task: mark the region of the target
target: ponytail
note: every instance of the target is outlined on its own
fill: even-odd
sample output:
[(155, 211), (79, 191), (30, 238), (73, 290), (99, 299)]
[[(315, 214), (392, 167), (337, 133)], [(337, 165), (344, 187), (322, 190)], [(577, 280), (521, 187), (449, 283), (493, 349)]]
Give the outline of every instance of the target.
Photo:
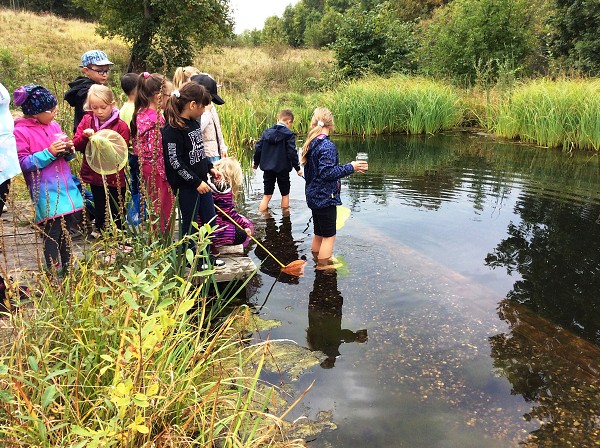
[(311, 128), (307, 136), (307, 138), (302, 148), (301, 159), (301, 164), (306, 166), (307, 160), (306, 156), (311, 143), (317, 136), (323, 133), (323, 128), (327, 128), (331, 131), (334, 127), (334, 122), (332, 114), (329, 109), (321, 107), (314, 110), (311, 122)]
[(149, 74), (147, 71), (138, 76), (136, 88), (136, 95), (134, 103), (134, 111), (130, 125), (131, 135), (132, 139), (137, 136), (137, 116), (140, 110), (144, 109), (149, 107), (152, 97), (158, 93), (163, 92), (166, 81), (166, 79), (163, 75), (156, 73)]
[(164, 112), (166, 122), (172, 127), (176, 129), (184, 129), (187, 127), (183, 117), (181, 115), (187, 104), (193, 101), (206, 107), (213, 100), (211, 95), (205, 87), (199, 84), (190, 82), (183, 85), (180, 90), (174, 90), (168, 100)]

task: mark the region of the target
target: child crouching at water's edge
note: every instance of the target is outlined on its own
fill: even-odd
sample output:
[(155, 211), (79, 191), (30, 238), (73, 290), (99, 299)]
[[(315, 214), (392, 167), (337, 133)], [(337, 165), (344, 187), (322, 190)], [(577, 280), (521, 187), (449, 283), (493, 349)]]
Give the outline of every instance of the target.
[[(79, 152), (85, 152), (90, 137), (102, 129), (110, 129), (120, 134), (128, 145), (130, 140), (130, 131), (127, 125), (119, 116), (119, 111), (116, 107), (112, 91), (107, 86), (96, 84), (90, 87), (84, 108), (86, 112), (78, 126), (72, 143)], [(89, 184), (93, 196), (95, 209), (95, 226), (99, 232), (106, 229), (106, 214), (107, 202), (117, 228), (121, 229), (124, 210), (126, 184), (124, 167), (117, 173), (104, 176), (93, 169), (88, 163), (86, 157), (83, 157), (80, 174), (82, 181)]]
[(239, 162), (235, 158), (228, 157), (214, 162), (214, 168), (221, 176), (221, 180), (210, 183), (214, 202), (216, 210), (216, 229), (213, 234), (213, 244), (216, 246), (247, 245), (251, 236), (254, 231), (254, 225), (248, 218), (238, 213), (235, 208), (235, 201), (243, 180), (243, 172)]
[(304, 167), (304, 173), (306, 181), (305, 190), (307, 204), (312, 212), (314, 231), (311, 248), (313, 256), (317, 259), (317, 269), (327, 269), (335, 267), (332, 260), (333, 251), (336, 235), (337, 206), (342, 204), (340, 196), (341, 178), (348, 176), (356, 172), (363, 172), (368, 170), (368, 162), (356, 161), (340, 166), (338, 152), (336, 147), (329, 137), (334, 128), (334, 121), (331, 112), (326, 108), (316, 108), (311, 119), (311, 128), (302, 149), (301, 162)]
[[(186, 83), (178, 90), (174, 90), (169, 98), (165, 107), (165, 126), (161, 129), (164, 161), (167, 179), (175, 195), (178, 199), (181, 222), (180, 236), (189, 235), (195, 231), (191, 224), (196, 220), (206, 224), (214, 225), (216, 214), (208, 178), (209, 172), (216, 182), (222, 178), (205, 155), (200, 124), (196, 121), (202, 114), (205, 108), (211, 101), (211, 96), (204, 87), (196, 83)], [(210, 254), (209, 262), (204, 265), (222, 266), (224, 262), (216, 258), (214, 249), (209, 245)], [(195, 245), (191, 242), (188, 248), (195, 252)]]

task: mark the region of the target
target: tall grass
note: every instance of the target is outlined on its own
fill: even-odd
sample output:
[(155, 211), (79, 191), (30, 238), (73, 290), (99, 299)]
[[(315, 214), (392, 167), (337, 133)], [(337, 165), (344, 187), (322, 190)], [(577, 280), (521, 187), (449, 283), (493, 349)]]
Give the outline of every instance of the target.
[(514, 90), (509, 99), (501, 105), (495, 130), (498, 135), (544, 146), (553, 147), (591, 149), (600, 150), (600, 80), (564, 80), (558, 81), (538, 80), (529, 82)]
[[(60, 282), (51, 275), (42, 277), (32, 304), (11, 316), (12, 339), (0, 350), (0, 437), (3, 446), (93, 447), (208, 446), (253, 447), (283, 441), (280, 428), (284, 423), (275, 415), (274, 388), (259, 381), (260, 370), (268, 349), (267, 344), (244, 346), (241, 334), (248, 325), (249, 312), (242, 310), (235, 311), (228, 308), (231, 298), (239, 291), (231, 286), (219, 290), (209, 271), (185, 273), (185, 261), (193, 257), (190, 251), (182, 255), (181, 241), (166, 245), (134, 239), (132, 254), (114, 253), (116, 259), (109, 264), (93, 250)], [(196, 241), (199, 248), (206, 248), (208, 228), (202, 228)], [(108, 251), (111, 243), (102, 246)]]
[(454, 127), (459, 123), (462, 117), (458, 93), (448, 85), (422, 78), (394, 77), (388, 79), (378, 78), (370, 78), (345, 84), (331, 94), (328, 105), (334, 114), (337, 132), (350, 135), (371, 135), (401, 133), (416, 134), (426, 133), (430, 134)]

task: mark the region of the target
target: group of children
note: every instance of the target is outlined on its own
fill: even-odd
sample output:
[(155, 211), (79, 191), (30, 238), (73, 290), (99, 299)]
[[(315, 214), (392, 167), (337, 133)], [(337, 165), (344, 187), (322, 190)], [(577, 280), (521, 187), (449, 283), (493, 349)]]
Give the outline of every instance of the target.
[[(68, 230), (78, 213), (85, 208), (78, 177), (72, 175), (68, 162), (75, 157), (75, 150), (84, 154), (90, 138), (99, 130), (108, 129), (119, 133), (130, 146), (128, 178), (124, 168), (114, 174), (104, 175), (95, 171), (83, 156), (79, 179), (89, 186), (94, 203), (95, 227), (101, 234), (111, 219), (119, 229), (124, 225), (124, 199), (128, 184), (132, 195), (142, 192), (150, 216), (156, 216), (158, 225), (155, 230), (158, 235), (171, 234), (174, 210), (177, 203), (181, 222), (181, 237), (195, 231), (194, 222), (215, 226), (209, 256), (202, 268), (225, 264), (218, 257), (218, 246), (246, 243), (254, 230), (252, 222), (235, 211), (234, 199), (243, 179), (239, 161), (227, 156), (228, 149), (224, 141), (215, 104), (223, 104), (214, 79), (192, 67), (179, 67), (171, 81), (157, 73), (125, 74), (120, 82), (129, 100), (118, 110), (111, 90), (106, 84), (112, 63), (104, 52), (92, 49), (81, 57), (82, 75), (70, 83), (64, 99), (75, 109), (72, 140), (68, 138), (54, 119), (59, 102), (48, 89), (34, 84), (19, 87), (13, 94), (14, 105), (22, 107), (23, 116), (14, 120), (14, 143), (2, 141), (2, 145), (15, 145), (20, 168), (23, 173), (36, 209), (36, 222), (43, 227), (44, 255), (49, 268), (67, 268), (70, 263)], [(290, 129), (294, 119), (292, 111), (284, 110), (279, 114), (277, 124), (265, 131), (255, 148), (254, 168), (260, 166), (264, 174), (264, 195), (259, 208), (266, 211), (277, 183), (282, 196), (282, 208), (289, 208), (290, 172), (294, 168), (299, 176), (305, 175), (307, 202), (312, 211), (315, 231), (311, 249), (320, 269), (330, 267), (335, 237), (336, 206), (340, 204), (340, 179), (356, 171), (361, 172), (367, 169), (365, 162), (353, 162), (339, 167), (336, 146), (328, 139), (334, 125), (330, 111), (319, 107), (314, 113), (309, 134), (302, 150), (302, 172), (293, 133)], [(0, 97), (4, 105), (5, 90), (2, 86)], [(0, 190), (0, 200), (6, 194)]]

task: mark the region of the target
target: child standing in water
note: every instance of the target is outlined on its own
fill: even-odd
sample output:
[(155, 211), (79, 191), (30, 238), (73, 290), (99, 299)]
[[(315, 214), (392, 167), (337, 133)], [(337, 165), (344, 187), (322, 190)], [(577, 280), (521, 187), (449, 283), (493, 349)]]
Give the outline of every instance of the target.
[(285, 109), (278, 114), (278, 123), (265, 131), (255, 146), (253, 169), (260, 167), (263, 172), (264, 194), (259, 207), (259, 211), (266, 211), (275, 189), (276, 181), (282, 197), (280, 206), (284, 209), (289, 207), (290, 173), (293, 167), (300, 177), (303, 174), (299, 164), (295, 141), (295, 135), (290, 129), (294, 119), (293, 111)]
[(340, 197), (341, 178), (348, 176), (356, 172), (363, 172), (368, 170), (368, 162), (356, 161), (340, 166), (338, 152), (336, 147), (329, 137), (334, 128), (333, 116), (327, 108), (316, 108), (311, 119), (311, 129), (303, 146), (301, 159), (306, 180), (305, 191), (307, 203), (312, 212), (314, 231), (311, 249), (314, 256), (317, 260), (317, 269), (327, 269), (333, 267), (332, 257), (336, 234), (336, 228), (337, 206), (342, 204)]
[[(125, 122), (119, 118), (119, 111), (116, 107), (112, 91), (107, 86), (96, 84), (89, 88), (87, 100), (83, 108), (87, 111), (77, 128), (73, 141), (75, 149), (83, 153), (91, 136), (96, 132), (103, 129), (110, 129), (120, 134), (128, 145), (130, 140), (130, 133), (129, 128)], [(83, 158), (80, 175), (82, 180), (90, 185), (95, 207), (95, 225), (98, 231), (104, 230), (106, 226), (106, 215), (107, 201), (117, 228), (121, 229), (124, 212), (124, 206), (126, 186), (124, 168), (115, 174), (103, 176), (91, 168), (85, 156)], [(105, 181), (108, 198), (105, 191)]]
[[(212, 164), (205, 156), (202, 138), (202, 133), (198, 120), (211, 100), (211, 96), (205, 88), (197, 83), (190, 82), (184, 84), (180, 90), (174, 90), (168, 100), (165, 109), (165, 115), (166, 125), (161, 129), (165, 169), (168, 181), (178, 199), (181, 216), (181, 236), (194, 233), (192, 222), (200, 220), (204, 224), (214, 225), (215, 211), (213, 199), (208, 181), (209, 171), (217, 183), (221, 178), (220, 174), (214, 169)], [(212, 252), (210, 256), (210, 263), (214, 266), (223, 266), (224, 262), (216, 258), (216, 253)], [(195, 251), (195, 247), (191, 245), (190, 249)]]
[[(217, 247), (243, 244), (247, 244), (254, 231), (254, 226), (250, 220), (235, 210), (235, 199), (241, 186), (243, 179), (243, 172), (239, 162), (235, 158), (228, 157), (214, 162), (214, 169), (221, 174), (221, 181), (216, 181), (210, 184), (212, 189), (212, 193), (217, 215), (216, 224), (217, 228), (213, 235), (213, 244)], [(239, 225), (233, 224), (232, 219)]]
[(174, 197), (166, 175), (162, 147), (162, 138), (159, 130), (165, 123), (162, 113), (159, 113), (158, 109), (164, 110), (171, 91), (171, 83), (159, 74), (145, 72), (138, 76), (137, 91), (131, 129), (134, 153), (139, 158), (142, 176), (148, 201), (151, 205), (150, 212), (151, 216), (159, 216), (160, 229), (163, 235), (169, 233), (170, 217), (173, 209)]
[(43, 227), (43, 250), (47, 268), (68, 270), (71, 258), (71, 248), (68, 227), (75, 222), (74, 213), (83, 209), (83, 198), (74, 182), (68, 161), (74, 158), (72, 143), (67, 138), (54, 118), (57, 110), (57, 101), (53, 94), (41, 86), (32, 84), (17, 88), (14, 93), (14, 104), (21, 107), (24, 117), (16, 120), (14, 130), (20, 166), (24, 175), (32, 199), (35, 204), (35, 217), (37, 224)]

